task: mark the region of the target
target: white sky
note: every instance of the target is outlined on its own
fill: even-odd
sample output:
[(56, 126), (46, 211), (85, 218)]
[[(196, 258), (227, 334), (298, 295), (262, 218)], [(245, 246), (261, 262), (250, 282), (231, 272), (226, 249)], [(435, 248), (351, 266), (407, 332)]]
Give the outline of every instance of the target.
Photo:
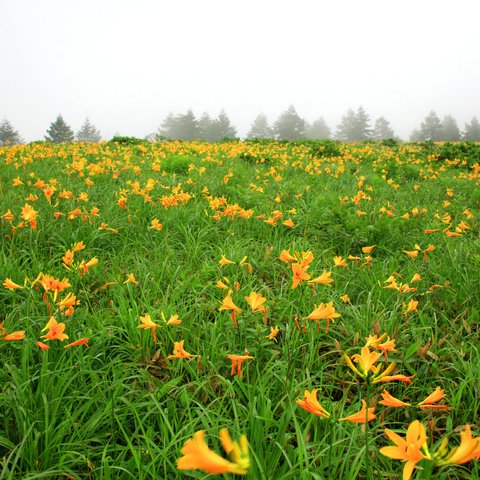
[(198, 117), (204, 110), (215, 116), (223, 107), (241, 135), (246, 134), (254, 118), (263, 111), (272, 123), (291, 103), (308, 122), (323, 116), (333, 131), (346, 110), (362, 105), (373, 120), (383, 114), (399, 136), (407, 137), (433, 108), (440, 117), (452, 113), (461, 127), (475, 115), (480, 117), (480, 0), (299, 0), (293, 1), (271, 0), (0, 0), (0, 120), (7, 118), (27, 141), (42, 139), (46, 130), (60, 112), (76, 132), (87, 115), (106, 139), (117, 133), (142, 137), (155, 131), (168, 112), (182, 113), (191, 107)]

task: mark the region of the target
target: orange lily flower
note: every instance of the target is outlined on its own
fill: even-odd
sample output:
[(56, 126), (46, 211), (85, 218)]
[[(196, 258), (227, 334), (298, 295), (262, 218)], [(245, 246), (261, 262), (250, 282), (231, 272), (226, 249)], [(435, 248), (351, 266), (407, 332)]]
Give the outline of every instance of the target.
[(323, 319), (327, 320), (326, 328), (326, 332), (328, 332), (329, 325), (331, 320), (333, 322), (335, 318), (339, 318), (341, 315), (335, 311), (335, 307), (333, 305), (333, 301), (331, 301), (326, 304), (322, 303), (312, 311), (313, 312), (305, 319), (314, 320), (318, 322)]
[(249, 274), (250, 273), (252, 272), (252, 267), (250, 263), (246, 262), (246, 261), (248, 257), (246, 256), (244, 256), (242, 260), (239, 262), (239, 266), (246, 267)]
[(207, 473), (214, 474), (232, 473), (234, 474), (243, 475), (247, 473), (250, 466), (250, 462), (246, 437), (243, 435), (238, 442), (232, 442), (227, 430), (222, 428), (220, 435), (223, 447), (227, 453), (232, 457), (232, 462), (222, 457), (209, 448), (204, 439), (205, 432), (201, 430), (195, 433), (193, 438), (187, 441), (181, 451), (183, 456), (177, 460), (177, 468), (180, 470), (201, 470)]
[(412, 300), (409, 301), (408, 305), (403, 304), (404, 306), (405, 312), (403, 312), (407, 315), (415, 311), (418, 311), (418, 304), (419, 302), (412, 299)]
[(238, 324), (236, 320), (236, 313), (241, 314), (242, 310), (236, 305), (234, 303), (231, 297), (231, 293), (232, 291), (230, 290), (228, 295), (224, 298), (222, 305), (219, 307), (219, 311), (226, 310), (231, 310), (231, 317), (234, 324), (235, 328), (238, 328)]
[(136, 279), (133, 273), (129, 273), (127, 276), (127, 280), (122, 283), (125, 284), (131, 283), (136, 285), (140, 284), (139, 283)]
[(427, 262), (427, 253), (435, 250), (435, 246), (430, 244), (429, 244), (427, 248), (424, 250), (423, 251), (423, 256), (424, 262)]
[(376, 407), (371, 407), (367, 408), (366, 400), (361, 400), (362, 404), (362, 407), (360, 411), (350, 416), (339, 419), (339, 421), (347, 421), (360, 424), (362, 423), (366, 423), (376, 418), (375, 411)]
[(373, 368), (376, 362), (381, 358), (382, 354), (374, 351), (370, 352), (369, 348), (365, 345), (361, 350), (361, 354), (354, 354), (352, 357), (353, 361), (358, 364), (360, 371), (361, 371), (360, 376), (365, 378), (368, 376), (369, 372), (373, 371)]
[(279, 259), (282, 261), (287, 263), (296, 261), (296, 258), (291, 255), (290, 256), (289, 250), (283, 250), (280, 255)]
[(6, 213), (2, 215), (2, 218), (3, 220), (13, 222), (14, 220), (14, 216), (9, 208)]
[(433, 405), (437, 402), (441, 400), (446, 397), (444, 390), (439, 387), (436, 387), (435, 391), (425, 398), (422, 402), (418, 403), (418, 407), (422, 409), (449, 409), (449, 407), (445, 405)]
[(169, 325), (178, 325), (182, 323), (182, 320), (179, 319), (178, 314), (174, 314), (173, 316), (172, 314), (168, 321), (165, 322)]
[(21, 218), (27, 222), (29, 222), (30, 225), (33, 230), (36, 230), (37, 225), (37, 221), (36, 221), (38, 213), (38, 212), (34, 210), (32, 206), (27, 203), (26, 203), (21, 212)]
[(81, 345), (85, 345), (88, 349), (88, 344), (89, 338), (83, 338), (78, 340), (64, 346), (63, 348), (69, 348)]
[(99, 262), (98, 258), (94, 257), (87, 262), (86, 263), (83, 259), (79, 265), (79, 271), (80, 275), (88, 273), (89, 268), (90, 268), (94, 266)]
[(385, 357), (385, 361), (388, 362), (388, 353), (386, 352), (396, 352), (395, 347), (395, 340), (391, 340), (389, 336), (388, 336), (386, 341), (378, 344), (374, 347), (381, 351)]
[(172, 355), (168, 355), (168, 359), (189, 358), (196, 356), (189, 353), (185, 350), (183, 346), (184, 344), (184, 340), (183, 340), (179, 342), (174, 342), (174, 348), (173, 353)]
[(63, 341), (69, 338), (64, 332), (66, 326), (65, 323), (58, 323), (52, 315), (46, 325), (42, 331), (48, 330), (47, 334), (45, 334), (39, 338), (44, 338), (47, 340), (58, 340)]
[(232, 362), (231, 375), (237, 374), (239, 376), (237, 377), (242, 377), (242, 363), (247, 360), (254, 359), (254, 357), (247, 355), (240, 355), (228, 354), (227, 356)]
[(76, 295), (71, 292), (69, 292), (65, 297), (65, 298), (57, 303), (60, 309), (60, 311), (62, 311), (66, 308), (65, 316), (69, 316), (73, 314), (74, 312), (74, 307), (80, 304), (80, 301), (76, 299)]
[(302, 267), (306, 270), (313, 260), (314, 259), (314, 255), (310, 250), (308, 251), (302, 251), (300, 256), (299, 252), (295, 252), (295, 256), (296, 256), (298, 261)]
[(383, 288), (388, 289), (399, 290), (400, 287), (399, 286), (396, 281), (396, 279), (392, 276), (391, 276), (383, 283), (389, 283), (389, 285), (383, 287)]
[(416, 464), (423, 459), (431, 459), (426, 443), (427, 439), (424, 426), (418, 420), (414, 420), (409, 426), (404, 440), (401, 436), (386, 428), (385, 432), (388, 437), (395, 445), (380, 448), (380, 453), (385, 456), (394, 459), (406, 461), (403, 472), (403, 480), (409, 480), (411, 477)]
[(43, 351), (45, 351), (50, 349), (50, 346), (40, 341), (39, 341), (35, 344)]
[(56, 300), (58, 293), (68, 288), (72, 288), (67, 278), (63, 278), (62, 280), (55, 278), (47, 274), (40, 273), (34, 283), (39, 282), (44, 289), (46, 293), (50, 291), (54, 291), (54, 301)]
[(86, 248), (84, 243), (83, 241), (79, 241), (74, 244), (73, 249), (74, 252), (79, 252), (85, 249)]
[[(389, 375), (385, 375), (389, 369), (390, 368), (387, 368), (384, 373), (379, 376), (375, 377), (372, 383), (374, 384), (381, 383), (386, 383), (394, 381), (400, 381), (404, 383), (404, 384), (407, 383), (411, 384), (413, 380), (410, 380), (416, 376), (414, 375), (410, 376), (406, 376), (402, 374)], [(395, 362), (391, 362), (390, 366), (395, 365)]]
[(257, 312), (264, 312), (266, 308), (263, 304), (265, 303), (267, 299), (260, 294), (253, 292), (251, 292), (249, 296), (244, 298), (250, 306), (252, 311), (252, 312), (256, 313)]
[(366, 254), (372, 253), (370, 252), (377, 246), (375, 245), (371, 246), (362, 247), (362, 252)]
[(267, 339), (275, 341), (277, 344), (278, 342), (276, 338), (279, 332), (279, 326), (275, 326), (277, 327), (270, 327), (270, 334), (266, 336)]
[(440, 460), (438, 460), (438, 465), (460, 465), (468, 462), (475, 458), (480, 458), (480, 437), (473, 437), (471, 433), (471, 429), (470, 425), (466, 425), (465, 430), (460, 433), (461, 441), (459, 446), (453, 448), (447, 455), (446, 450), (448, 443), (448, 438), (443, 442), (440, 448)]
[(110, 227), (108, 227), (108, 224), (104, 222), (101, 222), (101, 224), (98, 230), (107, 230), (113, 233), (117, 234), (118, 232), (118, 230)]
[(320, 417), (326, 418), (330, 418), (331, 415), (324, 408), (317, 400), (317, 393), (318, 389), (313, 389), (312, 392), (305, 390), (303, 399), (297, 400), (297, 404), (304, 409), (313, 414)]
[(334, 282), (334, 278), (331, 278), (332, 272), (328, 272), (324, 269), (321, 275), (315, 278), (308, 281), (309, 284), (325, 284), (327, 285)]
[(387, 334), (385, 333), (384, 333), (379, 337), (376, 335), (368, 335), (370, 336), (366, 338), (366, 341), (365, 346), (370, 347), (375, 347), (380, 344)]
[(340, 299), (345, 303), (349, 303), (351, 299), (350, 298), (347, 294), (343, 294), (345, 295), (340, 296)]
[(157, 328), (161, 328), (161, 326), (153, 322), (149, 314), (147, 313), (144, 317), (140, 316), (140, 320), (142, 324), (137, 326), (137, 328), (146, 329), (150, 329), (152, 330), (152, 334), (154, 341), (154, 343), (157, 343), (156, 330)]
[(417, 273), (415, 273), (410, 282), (411, 283), (417, 282), (422, 280), (421, 276)]
[(218, 280), (216, 284), (217, 287), (221, 289), (229, 289), (229, 286), (224, 283), (220, 280)]
[(384, 390), (383, 394), (381, 392), (382, 400), (378, 402), (382, 405), (394, 408), (398, 408), (407, 406), (411, 406), (411, 404), (409, 403), (404, 402), (391, 395), (388, 391)]
[(293, 219), (288, 219), (284, 221), (283, 220), (282, 224), (287, 227), (292, 228), (296, 225), (295, 224), (292, 220)]
[(297, 263), (292, 263), (291, 266), (293, 273), (293, 278), (292, 287), (290, 288), (294, 289), (304, 280), (308, 280), (312, 277), (310, 275), (306, 273), (306, 267), (303, 267), (301, 264)]
[(18, 289), (22, 289), (23, 288), (22, 286), (17, 284), (10, 279), (11, 278), (6, 278), (3, 283), (2, 285), (6, 288), (10, 290)]
[(460, 233), (450, 231), (448, 228), (444, 230), (445, 235), (449, 237), (458, 237), (463, 235)]
[(236, 263), (232, 261), (227, 259), (223, 254), (221, 257), (221, 258), (218, 263), (222, 266), (233, 264), (235, 264)]
[(334, 256), (334, 266), (337, 267), (347, 267), (347, 264), (345, 259), (341, 256)]
[(63, 257), (62, 256), (63, 266), (67, 269), (69, 269), (74, 259), (74, 252), (70, 250), (67, 250)]
[(405, 251), (403, 252), (407, 254), (407, 256), (409, 256), (411, 258), (416, 258), (418, 255), (418, 250), (414, 250), (412, 251)]
[(9, 334), (5, 334), (1, 339), (1, 340), (8, 341), (17, 341), (24, 340), (25, 336), (25, 331), (16, 331)]

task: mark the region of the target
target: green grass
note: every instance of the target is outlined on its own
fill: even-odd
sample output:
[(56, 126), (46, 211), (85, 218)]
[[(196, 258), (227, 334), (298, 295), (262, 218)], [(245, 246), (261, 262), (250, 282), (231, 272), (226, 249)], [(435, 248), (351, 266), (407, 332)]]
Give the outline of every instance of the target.
[[(309, 144), (269, 143), (209, 144), (172, 142), (141, 147), (112, 144), (86, 145), (34, 145), (0, 149), (0, 216), (11, 210), (15, 221), (0, 220), (0, 275), (26, 287), (12, 291), (0, 286), (0, 318), (8, 332), (26, 330), (24, 341), (0, 343), (0, 462), (0, 479), (85, 478), (95, 479), (208, 478), (208, 473), (175, 469), (183, 445), (197, 430), (205, 430), (209, 446), (220, 453), (219, 430), (226, 426), (234, 439), (245, 433), (248, 438), (251, 464), (247, 479), (399, 478), (404, 464), (380, 455), (379, 448), (390, 444), (383, 431), (386, 427), (403, 434), (415, 418), (426, 424), (431, 450), (448, 434), (451, 446), (458, 444), (457, 428), (470, 423), (474, 435), (480, 435), (477, 420), (480, 402), (479, 366), (480, 242), (479, 238), (480, 176), (472, 160), (462, 166), (436, 161), (423, 146), (338, 145), (342, 156), (316, 158)], [(341, 355), (359, 353), (366, 336), (383, 331), (396, 340), (396, 350), (388, 357), (398, 362), (396, 372), (415, 376), (411, 385), (385, 384), (391, 394), (415, 405), (439, 386), (444, 389), (450, 410), (390, 409), (377, 404), (377, 417), (368, 426), (368, 456), (363, 425), (330, 421), (311, 415), (296, 404), (306, 390), (318, 389), (318, 400), (337, 419), (357, 412), (367, 394), (365, 384), (354, 376)], [(69, 341), (50, 341), (51, 350), (41, 351), (36, 345), (50, 316), (41, 285), (30, 286), (40, 272), (59, 278), (67, 277), (80, 303), (71, 317), (55, 312), (57, 320), (65, 323)], [(314, 277), (332, 270), (333, 286), (303, 284), (292, 290), (291, 268), (277, 258), (283, 250), (312, 251), (315, 257), (307, 272)], [(62, 267), (62, 255), (79, 240), (87, 247), (74, 255), (77, 261), (98, 257), (99, 263), (82, 276)], [(269, 324), (279, 327), (278, 343), (266, 338), (270, 331), (261, 313), (252, 313), (243, 297), (254, 291), (267, 298)], [(433, 478), (479, 478), (478, 460), (461, 466), (436, 468)], [(225, 276), (231, 284), (233, 301), (243, 310), (236, 330), (228, 312), (218, 310), (227, 292), (215, 286)], [(340, 315), (325, 333), (325, 323), (304, 320), (318, 304), (331, 301)], [(422, 275), (416, 291), (402, 293), (382, 287), (394, 271), (399, 283), (408, 283), (415, 273)], [(364, 256), (361, 247), (375, 245), (370, 263), (349, 261), (346, 268), (333, 267), (333, 256)], [(246, 352), (255, 358), (243, 364), (244, 377), (231, 376), (228, 355)], [(38, 211), (37, 228), (17, 228), (26, 202)], [(165, 208), (160, 201), (177, 187), (193, 196), (187, 202)], [(254, 210), (251, 218), (221, 216), (227, 204)], [(182, 340), (194, 359), (168, 359), (175, 342)], [(156, 345), (150, 331), (136, 328), (147, 312), (158, 325)], [(38, 178), (57, 187), (50, 204), (35, 183)], [(404, 253), (418, 245), (423, 250), (431, 243), (436, 247), (424, 262), (422, 252), (413, 260)], [(253, 272), (237, 265), (219, 266), (221, 255), (238, 263), (246, 255)], [(457, 237), (448, 237), (443, 230), (454, 230), (462, 220), (470, 227)], [(378, 403), (384, 385), (369, 388), (370, 405)], [(64, 344), (88, 336), (89, 346), (63, 349)], [(418, 301), (418, 311), (405, 316), (403, 306), (413, 299)], [(182, 320), (181, 325), (164, 325), (161, 314), (167, 319), (176, 312)], [(274, 227), (264, 221), (277, 209), (284, 214)], [(161, 231), (148, 228), (155, 217), (164, 225)], [(69, 219), (68, 214), (78, 207), (85, 214)], [(123, 284), (131, 272), (140, 284)], [(63, 189), (72, 191), (74, 198), (59, 198)], [(289, 217), (296, 224), (292, 229), (281, 224)], [(119, 233), (99, 229), (103, 221)], [(116, 204), (119, 197), (127, 198), (126, 209)], [(88, 192), (88, 202), (78, 200), (80, 192)], [(440, 220), (447, 212), (451, 217), (450, 226)], [(413, 478), (425, 478), (427, 471), (417, 471)], [(355, 203), (359, 190), (368, 197)], [(93, 206), (99, 209), (98, 217), (90, 213)], [(427, 236), (424, 229), (441, 229)], [(18, 176), (24, 185), (11, 185)], [(348, 293), (349, 304), (339, 298)], [(215, 207), (214, 198), (225, 198)]]

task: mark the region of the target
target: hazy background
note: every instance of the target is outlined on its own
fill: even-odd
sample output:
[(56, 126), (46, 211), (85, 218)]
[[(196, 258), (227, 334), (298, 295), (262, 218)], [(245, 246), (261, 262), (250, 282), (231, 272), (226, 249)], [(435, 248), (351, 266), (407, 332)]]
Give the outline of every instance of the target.
[(155, 131), (168, 112), (183, 113), (190, 107), (198, 118), (205, 110), (215, 117), (223, 107), (241, 135), (245, 135), (255, 117), (263, 111), (271, 123), (292, 103), (303, 118), (311, 122), (322, 115), (333, 132), (345, 111), (362, 105), (373, 120), (382, 115), (389, 120), (396, 134), (405, 139), (433, 108), (440, 117), (452, 113), (461, 128), (475, 115), (480, 116), (480, 2), (476, 0), (441, 1), (437, 0), (341, 0), (337, 1), (225, 0), (128, 1), (116, 0), (0, 0), (0, 119), (7, 118), (27, 141), (41, 138), (60, 112), (76, 132), (87, 116), (106, 139), (117, 133), (142, 137)]

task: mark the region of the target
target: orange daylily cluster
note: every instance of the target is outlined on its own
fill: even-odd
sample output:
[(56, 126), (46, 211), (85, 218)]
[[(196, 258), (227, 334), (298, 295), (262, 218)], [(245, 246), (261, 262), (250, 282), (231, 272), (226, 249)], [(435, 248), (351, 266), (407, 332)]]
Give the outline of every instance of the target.
[(25, 331), (15, 331), (9, 334), (5, 328), (4, 327), (4, 322), (0, 322), (0, 340), (7, 341), (14, 341), (23, 340), (25, 337)]
[[(387, 351), (392, 351), (396, 342), (388, 340), (380, 344), (381, 338), (374, 339), (376, 340), (367, 339), (367, 344), (361, 350), (361, 354), (354, 354), (351, 359), (347, 354), (344, 354), (344, 358), (347, 364), (354, 373), (364, 380), (373, 384), (384, 383), (394, 381), (400, 381), (404, 383), (412, 383), (413, 376), (409, 377), (401, 374), (390, 375), (396, 367), (396, 361), (391, 362), (384, 370), (382, 364), (376, 364)], [(370, 346), (379, 349), (382, 353), (370, 350)], [(386, 358), (385, 364), (388, 362)]]
[(433, 462), (435, 466), (456, 465), (462, 465), (476, 458), (480, 458), (480, 437), (474, 437), (471, 433), (471, 428), (468, 424), (460, 434), (460, 445), (448, 451), (448, 437), (443, 440), (440, 445), (436, 453), (430, 453), (427, 443), (428, 438), (426, 434), (424, 425), (415, 419), (409, 426), (406, 433), (405, 439), (396, 433), (389, 429), (385, 429), (385, 434), (395, 445), (380, 448), (380, 453), (385, 456), (397, 460), (402, 460), (405, 464), (403, 471), (403, 480), (409, 480), (413, 473), (416, 464), (423, 460)]
[(232, 473), (238, 475), (246, 475), (250, 467), (250, 461), (246, 436), (242, 435), (238, 442), (232, 440), (227, 429), (220, 429), (220, 438), (223, 448), (231, 460), (226, 459), (222, 457), (209, 448), (204, 439), (205, 432), (201, 430), (196, 432), (192, 439), (187, 440), (181, 451), (183, 456), (177, 460), (177, 468), (180, 470), (201, 470), (207, 473), (214, 474)]

